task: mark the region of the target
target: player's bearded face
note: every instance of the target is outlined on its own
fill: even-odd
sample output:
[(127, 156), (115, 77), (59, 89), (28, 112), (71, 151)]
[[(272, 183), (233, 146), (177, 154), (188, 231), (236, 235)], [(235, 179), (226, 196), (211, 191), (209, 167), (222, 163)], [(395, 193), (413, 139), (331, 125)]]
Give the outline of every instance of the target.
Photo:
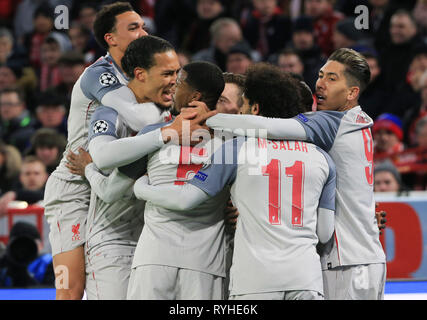
[(169, 51), (167, 52), (155, 54), (156, 64), (148, 70), (144, 92), (145, 92), (145, 96), (148, 100), (153, 102), (162, 107), (168, 108), (172, 105), (173, 99), (172, 100), (176, 85), (177, 75), (180, 69), (180, 66), (177, 54), (173, 51)]
[(316, 83), (316, 90), (315, 94), (317, 103), (317, 110), (339, 110), (347, 104), (347, 99), (350, 88), (348, 87), (344, 73), (344, 65), (335, 61), (329, 61), (320, 69), (318, 79)]

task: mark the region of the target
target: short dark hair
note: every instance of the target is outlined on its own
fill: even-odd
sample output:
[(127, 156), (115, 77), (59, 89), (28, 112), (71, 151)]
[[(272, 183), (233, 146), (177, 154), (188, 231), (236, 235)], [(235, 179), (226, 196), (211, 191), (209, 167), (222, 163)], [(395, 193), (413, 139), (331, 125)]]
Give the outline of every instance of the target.
[(329, 61), (335, 61), (343, 64), (345, 68), (344, 72), (348, 85), (352, 86), (354, 85), (359, 87), (360, 91), (359, 96), (363, 92), (369, 83), (371, 74), (370, 69), (365, 57), (360, 53), (352, 49), (346, 48), (340, 48), (332, 53), (328, 60)]
[(246, 79), (245, 75), (232, 73), (230, 72), (225, 72), (223, 73), (225, 84), (230, 83), (235, 84), (239, 89), (239, 98), (237, 104), (239, 108), (243, 106), (243, 100), (242, 96), (245, 84)]
[(0, 91), (0, 97), (4, 94), (16, 93), (20, 102), (23, 103), (25, 103), (25, 96), (24, 91), (18, 88), (6, 88), (1, 90)]
[(216, 65), (212, 63), (204, 61), (199, 61), (193, 62), (187, 64), (182, 68), (187, 74), (185, 81), (190, 87), (200, 92), (202, 96), (201, 101), (205, 102), (209, 109), (213, 110), (216, 108), (216, 104), (224, 89), (225, 84), (223, 74), (221, 69)]
[(299, 85), (297, 80), (293, 78), (290, 74), (282, 71), (278, 67), (268, 63), (262, 62), (250, 66), (247, 71), (244, 92), (245, 97), (249, 100), (250, 106), (258, 102), (261, 115), (267, 117), (286, 118), (290, 118), (306, 111), (302, 106), (300, 92), (298, 88)]
[(93, 28), (94, 30), (94, 35), (96, 40), (104, 49), (108, 50), (109, 47), (107, 43), (104, 38), (105, 34), (109, 33), (114, 31), (116, 23), (116, 16), (129, 11), (134, 11), (131, 5), (127, 2), (116, 2), (102, 7), (102, 9), (97, 13)]
[(313, 96), (313, 94), (310, 88), (304, 80), (303, 76), (300, 75), (295, 73), (289, 72), (290, 76), (297, 80), (298, 82), (298, 86), (301, 97), (302, 108), (306, 110), (304, 111), (307, 112), (312, 111), (312, 106), (314, 101)]
[(156, 54), (175, 50), (172, 44), (166, 40), (155, 36), (148, 35), (137, 39), (131, 42), (127, 48), (121, 61), (123, 71), (128, 75), (131, 79), (134, 78), (134, 69), (138, 67), (142, 68), (147, 70), (154, 66), (156, 62), (154, 56)]
[(66, 103), (66, 99), (61, 95), (60, 96), (59, 92), (54, 89), (50, 88), (52, 89), (48, 89), (43, 92), (39, 93), (36, 97), (36, 99), (37, 107), (42, 106), (61, 106), (65, 107)]
[(40, 147), (55, 148), (55, 146), (58, 150), (58, 155), (62, 155), (62, 152), (66, 149), (67, 140), (64, 135), (58, 133), (55, 129), (49, 128), (40, 128), (35, 132), (30, 141), (32, 146), (33, 150)]

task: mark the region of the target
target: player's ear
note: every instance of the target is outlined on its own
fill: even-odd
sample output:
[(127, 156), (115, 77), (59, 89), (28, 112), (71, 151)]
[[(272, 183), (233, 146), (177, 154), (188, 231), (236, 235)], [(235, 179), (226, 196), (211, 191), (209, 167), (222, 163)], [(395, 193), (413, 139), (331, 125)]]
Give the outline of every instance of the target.
[(196, 91), (194, 91), (191, 96), (191, 101), (200, 101), (200, 100), (202, 96), (200, 92)]
[(135, 77), (138, 81), (145, 82), (147, 75), (147, 73), (145, 69), (144, 68), (136, 67), (133, 72), (134, 72), (134, 79)]
[(254, 103), (251, 107), (251, 113), (254, 115), (259, 115), (260, 111), (259, 109), (259, 105), (258, 103)]
[(107, 33), (104, 35), (104, 39), (110, 47), (118, 46), (117, 45), (117, 44), (112, 33)]
[(350, 87), (347, 100), (356, 100), (360, 92), (360, 88), (356, 86), (352, 86), (354, 87)]

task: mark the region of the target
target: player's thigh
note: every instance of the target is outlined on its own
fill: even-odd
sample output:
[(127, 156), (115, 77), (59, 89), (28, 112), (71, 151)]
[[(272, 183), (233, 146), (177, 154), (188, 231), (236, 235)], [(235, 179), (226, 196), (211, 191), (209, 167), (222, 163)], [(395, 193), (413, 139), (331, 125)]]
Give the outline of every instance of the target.
[(86, 285), (85, 287), (88, 300), (125, 300), (126, 298), (129, 280), (131, 271), (131, 267), (133, 256), (125, 255), (121, 255), (111, 256), (106, 253), (86, 257)]
[(74, 182), (66, 181), (50, 176), (46, 185), (44, 199), (44, 210), (45, 216), (50, 228), (49, 239), (51, 244), (53, 257), (54, 255), (72, 250), (83, 245), (85, 241), (85, 235), (86, 221), (89, 207), (90, 193), (90, 189), (87, 183), (81, 182)]
[(324, 300), (324, 296), (320, 293), (316, 291), (308, 290), (294, 290), (292, 291), (286, 291), (285, 294), (284, 300)]
[(285, 296), (285, 292), (283, 291), (277, 291), (273, 292), (269, 292), (255, 293), (248, 294), (234, 295), (230, 295), (229, 301), (230, 300), (284, 300)]
[(372, 300), (383, 299), (386, 273), (386, 269), (385, 264), (368, 264), (366, 265), (357, 265), (338, 267), (328, 270), (323, 271), (324, 289), (326, 300)]
[(145, 265), (132, 268), (127, 293), (127, 299), (132, 300), (175, 300), (177, 295), (176, 293), (178, 273), (178, 269), (179, 268), (159, 265)]
[(85, 279), (85, 267), (84, 250), (83, 245), (72, 250), (57, 254), (58, 255), (53, 256), (53, 263), (56, 281), (55, 281), (57, 292), (61, 290), (74, 290), (83, 294)]
[(184, 300), (224, 300), (224, 283), (225, 278), (206, 273), (188, 269), (179, 269), (178, 280), (178, 295), (177, 299)]

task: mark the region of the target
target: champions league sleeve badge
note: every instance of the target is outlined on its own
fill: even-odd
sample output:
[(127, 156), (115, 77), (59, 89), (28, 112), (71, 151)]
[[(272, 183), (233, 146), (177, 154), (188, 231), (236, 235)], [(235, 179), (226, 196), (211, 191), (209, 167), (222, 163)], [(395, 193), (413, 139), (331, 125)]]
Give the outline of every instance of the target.
[(95, 122), (93, 126), (93, 131), (95, 134), (99, 133), (103, 133), (107, 131), (108, 129), (108, 123), (104, 120), (99, 120)]
[(102, 86), (108, 86), (113, 85), (117, 83), (117, 79), (113, 74), (108, 72), (105, 72), (101, 74), (99, 78), (99, 81)]

